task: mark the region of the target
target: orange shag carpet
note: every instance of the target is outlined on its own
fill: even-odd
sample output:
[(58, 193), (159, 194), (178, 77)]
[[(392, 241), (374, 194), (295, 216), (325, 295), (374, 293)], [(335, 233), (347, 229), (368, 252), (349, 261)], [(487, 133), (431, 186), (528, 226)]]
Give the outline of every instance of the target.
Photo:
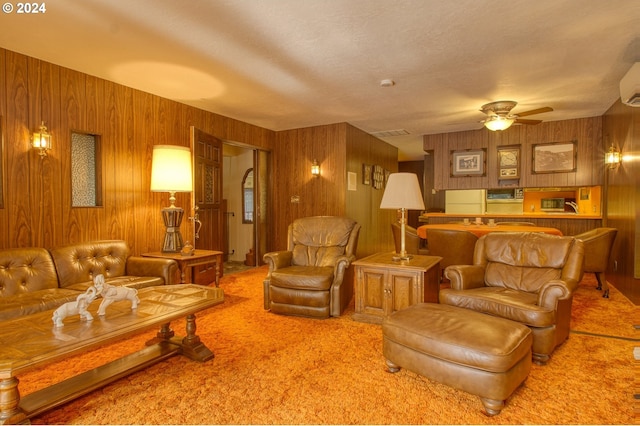
[[(352, 321), (353, 302), (341, 318), (317, 320), (277, 315), (263, 310), (262, 281), (268, 270), (263, 266), (249, 271), (225, 276), (219, 286), (225, 290), (225, 303), (197, 315), (197, 333), (215, 354), (213, 361), (200, 363), (178, 356), (141, 371), (33, 419), (35, 424), (634, 424), (635, 363), (632, 352), (639, 342), (633, 324), (638, 324), (638, 309), (612, 286), (610, 299), (603, 299), (592, 274), (586, 274), (574, 298), (571, 336), (556, 350), (547, 366), (534, 365), (526, 382), (511, 396), (502, 412), (494, 417), (486, 416), (479, 398), (429, 380), (406, 370), (393, 374), (386, 372), (380, 326)], [(23, 395), (141, 348), (145, 341), (156, 335), (154, 330), (123, 341), (28, 373), (20, 377), (20, 388)], [(184, 322), (172, 326), (180, 334), (184, 328)]]

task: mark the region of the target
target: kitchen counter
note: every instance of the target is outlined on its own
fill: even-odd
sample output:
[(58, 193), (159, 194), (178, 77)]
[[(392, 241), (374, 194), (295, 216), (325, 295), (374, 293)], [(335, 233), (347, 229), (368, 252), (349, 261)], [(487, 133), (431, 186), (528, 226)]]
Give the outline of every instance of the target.
[(473, 219), (477, 217), (489, 219), (489, 218), (514, 220), (519, 219), (575, 219), (579, 220), (584, 219), (597, 220), (602, 219), (602, 215), (592, 214), (579, 214), (563, 212), (528, 212), (530, 213), (514, 214), (480, 214), (436, 213), (426, 213), (419, 216), (420, 222), (428, 221), (428, 218), (468, 218)]

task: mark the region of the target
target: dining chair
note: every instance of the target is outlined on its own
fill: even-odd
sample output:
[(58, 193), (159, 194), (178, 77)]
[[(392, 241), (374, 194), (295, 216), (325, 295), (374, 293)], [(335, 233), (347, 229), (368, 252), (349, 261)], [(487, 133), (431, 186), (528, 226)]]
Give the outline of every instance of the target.
[[(427, 247), (427, 241), (418, 236), (416, 228), (406, 225), (405, 226), (405, 249), (408, 254), (429, 255), (430, 253)], [(399, 223), (393, 222), (391, 225), (395, 248), (396, 253), (400, 253), (401, 249), (401, 227)]]
[(449, 265), (472, 265), (475, 245), (479, 237), (470, 232), (457, 230), (433, 229), (429, 229), (427, 233), (427, 238), (429, 250), (429, 255), (442, 257), (440, 264), (442, 272)]
[(609, 287), (606, 278), (605, 273), (609, 264), (611, 250), (617, 234), (617, 228), (599, 227), (574, 236), (577, 239), (583, 241), (585, 249), (585, 254), (583, 271), (595, 274), (598, 285), (595, 289), (603, 290), (603, 298), (609, 298)]

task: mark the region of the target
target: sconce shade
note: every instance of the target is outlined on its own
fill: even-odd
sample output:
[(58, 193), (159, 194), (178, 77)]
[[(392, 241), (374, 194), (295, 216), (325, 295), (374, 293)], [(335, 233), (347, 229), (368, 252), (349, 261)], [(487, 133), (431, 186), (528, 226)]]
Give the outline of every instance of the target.
[(32, 138), (32, 144), (33, 148), (38, 149), (41, 156), (46, 156), (48, 151), (51, 149), (51, 134), (48, 133), (47, 128), (43, 121), (40, 126), (38, 131), (34, 132)]
[(318, 159), (314, 159), (312, 164), (311, 171), (313, 177), (319, 177), (320, 173), (320, 166), (317, 160)]
[(151, 191), (156, 192), (191, 192), (193, 187), (192, 179), (191, 153), (189, 148), (172, 145), (156, 145), (153, 149), (153, 153), (151, 177)]
[(609, 149), (605, 155), (605, 163), (609, 169), (614, 169), (618, 167), (622, 160), (620, 151), (612, 145)]
[(499, 131), (508, 129), (516, 120), (511, 118), (495, 115), (487, 119), (484, 123), (485, 127), (492, 131)]
[(380, 209), (398, 209), (403, 208), (407, 210), (424, 210), (425, 208), (423, 199), (418, 180), (417, 175), (413, 173), (392, 173), (389, 177), (380, 205)]

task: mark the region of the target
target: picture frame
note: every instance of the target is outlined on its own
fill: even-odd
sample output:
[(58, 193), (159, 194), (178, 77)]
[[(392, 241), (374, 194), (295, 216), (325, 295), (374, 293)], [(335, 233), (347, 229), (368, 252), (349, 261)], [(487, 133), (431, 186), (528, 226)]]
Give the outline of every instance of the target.
[(363, 178), (362, 183), (365, 185), (370, 185), (371, 183), (372, 170), (372, 166), (367, 164), (363, 164)]
[(497, 147), (498, 167), (498, 180), (505, 180), (520, 179), (521, 150), (520, 145), (508, 145), (506, 146), (501, 146)]
[(486, 176), (486, 148), (481, 149), (453, 150), (450, 151), (450, 173), (451, 177), (461, 177), (482, 176)]
[(532, 147), (532, 174), (553, 173), (562, 173), (575, 172), (577, 167), (577, 140), (566, 142), (558, 142), (535, 144)]
[(383, 187), (385, 175), (384, 177), (384, 170), (381, 166), (377, 165), (373, 165), (373, 187), (376, 189), (382, 189)]

